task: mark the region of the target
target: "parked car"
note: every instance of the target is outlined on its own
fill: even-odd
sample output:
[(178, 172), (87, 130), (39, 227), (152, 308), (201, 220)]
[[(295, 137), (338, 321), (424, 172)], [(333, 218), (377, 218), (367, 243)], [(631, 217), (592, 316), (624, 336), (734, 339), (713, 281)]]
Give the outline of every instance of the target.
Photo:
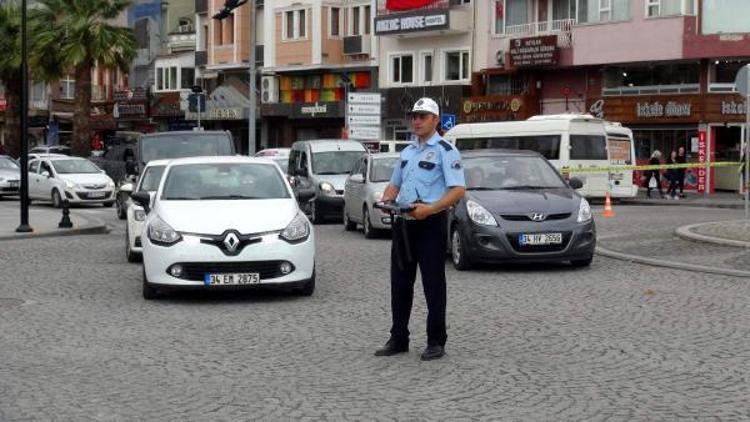
[(52, 146), (38, 146), (30, 149), (28, 154), (58, 154), (70, 156), (73, 153), (70, 147), (62, 145), (54, 145)]
[(449, 242), (453, 264), (459, 270), (469, 269), (473, 264), (480, 263), (569, 261), (575, 266), (587, 266), (591, 264), (596, 243), (596, 231), (589, 204), (576, 190), (583, 182), (573, 177), (568, 184), (542, 155), (531, 151), (505, 150), (488, 150), (466, 151), (462, 153), (467, 185), (466, 195), (451, 211), (449, 217)]
[(255, 157), (262, 157), (270, 159), (276, 163), (281, 168), (282, 172), (287, 173), (288, 167), (288, 158), (290, 154), (291, 150), (290, 148), (273, 148), (262, 150), (255, 154)]
[(30, 161), (36, 159), (51, 157), (65, 157), (69, 156), (65, 154), (51, 153), (29, 153), (28, 156), (28, 160)]
[[(105, 161), (108, 157), (114, 160), (107, 163), (111, 168), (120, 168), (117, 173), (122, 175), (122, 179), (117, 179), (120, 187), (128, 184), (132, 185), (141, 171), (150, 161), (155, 160), (203, 156), (230, 156), (235, 155), (235, 146), (230, 132), (224, 131), (175, 131), (149, 134), (137, 139), (133, 142), (124, 142), (131, 147), (123, 149), (115, 155), (110, 157), (105, 154)], [(119, 188), (116, 197), (118, 219), (124, 219), (126, 215), (126, 204), (130, 192), (126, 189)]]
[[(126, 208), (126, 230), (125, 234), (126, 242), (126, 257), (129, 262), (136, 262), (141, 259), (142, 247), (141, 232), (146, 216), (144, 208), (129, 199)], [(133, 192), (144, 192), (149, 193), (156, 192), (167, 164), (170, 160), (151, 160), (146, 166), (134, 187), (123, 186), (123, 188), (129, 188)]]
[(146, 209), (147, 217), (141, 235), (143, 246), (143, 297), (152, 300), (170, 289), (206, 289), (241, 288), (261, 286), (295, 289), (300, 294), (311, 295), (315, 287), (315, 244), (313, 228), (297, 203), (290, 185), (277, 166), (263, 158), (231, 157), (199, 157), (173, 160), (167, 165), (156, 193), (135, 192), (131, 199)]
[(20, 165), (12, 157), (5, 155), (0, 155), (0, 196), (18, 195), (20, 186)]
[(370, 238), (375, 237), (379, 230), (388, 229), (392, 226), (390, 216), (373, 207), (374, 203), (380, 201), (384, 190), (392, 175), (394, 166), (399, 158), (399, 154), (391, 153), (366, 154), (358, 159), (345, 183), (343, 221), (345, 230), (352, 231), (356, 229), (358, 225), (362, 224), (365, 237)]
[(51, 200), (55, 207), (60, 208), (64, 199), (68, 200), (70, 204), (101, 204), (108, 208), (114, 204), (114, 194), (115, 184), (103, 171), (86, 158), (66, 157), (47, 157), (31, 161), (29, 165), (29, 198), (35, 200)]
[(308, 212), (313, 223), (322, 223), (326, 217), (332, 216), (341, 219), (342, 215), (344, 199), (344, 183), (356, 160), (366, 152), (364, 146), (356, 141), (335, 139), (333, 140), (316, 140), (298, 141), (293, 144), (289, 159), (288, 174), (294, 177), (294, 186), (296, 191), (312, 189), (314, 196), (312, 200), (300, 201), (300, 205)]

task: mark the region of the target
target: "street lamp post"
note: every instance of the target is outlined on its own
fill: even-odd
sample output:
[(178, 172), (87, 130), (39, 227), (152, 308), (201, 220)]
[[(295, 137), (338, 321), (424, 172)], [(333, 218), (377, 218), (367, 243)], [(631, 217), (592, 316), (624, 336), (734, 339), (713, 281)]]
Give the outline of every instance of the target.
[(29, 224), (28, 167), (28, 74), (27, 51), (27, 0), (22, 0), (21, 7), (21, 86), (21, 113), (20, 117), (21, 133), (21, 163), (20, 224), (15, 231), (23, 233), (33, 231)]

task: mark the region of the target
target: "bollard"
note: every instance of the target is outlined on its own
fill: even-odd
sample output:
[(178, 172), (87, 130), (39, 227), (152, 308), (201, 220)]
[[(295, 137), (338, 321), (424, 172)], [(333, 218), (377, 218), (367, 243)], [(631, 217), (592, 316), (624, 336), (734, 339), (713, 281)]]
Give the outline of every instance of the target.
[(70, 213), (69, 208), (69, 199), (64, 199), (62, 203), (62, 218), (58, 225), (58, 228), (72, 228), (73, 226), (72, 222), (69, 216)]

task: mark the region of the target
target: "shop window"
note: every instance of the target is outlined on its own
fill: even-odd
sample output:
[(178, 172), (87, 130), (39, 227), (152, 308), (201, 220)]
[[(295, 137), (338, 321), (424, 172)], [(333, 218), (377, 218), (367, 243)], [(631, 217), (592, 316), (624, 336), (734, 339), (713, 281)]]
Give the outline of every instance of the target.
[(606, 147), (606, 141), (604, 136), (592, 135), (570, 135), (570, 159), (575, 160), (607, 160), (608, 157)]
[(413, 55), (407, 55), (392, 56), (391, 60), (391, 82), (397, 84), (402, 84), (413, 83)]
[(668, 128), (659, 130), (634, 130), (633, 133), (635, 142), (636, 156), (640, 162), (648, 161), (653, 151), (657, 150), (662, 153), (662, 160), (666, 160), (669, 156), (672, 150), (677, 150), (680, 146), (685, 148), (688, 159), (689, 159), (698, 152), (691, 150), (692, 144), (691, 138), (698, 138), (697, 129), (688, 128), (684, 129), (671, 129)]
[(746, 18), (750, 15), (750, 1), (744, 0), (704, 0), (701, 7), (702, 17), (702, 32), (705, 34), (730, 33), (746, 33), (750, 32), (750, 20)]
[(459, 81), (468, 80), (470, 76), (470, 72), (469, 51), (459, 51), (457, 52), (447, 52), (445, 55), (445, 80), (452, 81)]
[(626, 67), (614, 66), (606, 68), (603, 77), (603, 95), (641, 95), (664, 94), (695, 93), (699, 91), (700, 64), (696, 63), (667, 64), (659, 65)]
[(433, 74), (433, 53), (422, 53), (422, 62), (423, 82), (428, 83), (432, 82), (433, 78), (432, 74)]

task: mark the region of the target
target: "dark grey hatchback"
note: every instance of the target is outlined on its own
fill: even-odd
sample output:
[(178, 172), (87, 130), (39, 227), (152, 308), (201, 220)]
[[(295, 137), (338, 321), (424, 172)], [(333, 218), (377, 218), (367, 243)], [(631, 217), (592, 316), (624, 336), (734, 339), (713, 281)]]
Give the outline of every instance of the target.
[(462, 155), (467, 185), (466, 195), (452, 210), (449, 220), (449, 241), (451, 256), (455, 267), (460, 270), (470, 269), (474, 263), (515, 263), (569, 261), (575, 266), (588, 266), (592, 262), (596, 241), (595, 227), (589, 203), (574, 190), (581, 187), (581, 181), (572, 178), (568, 184), (544, 157), (533, 151), (503, 150), (488, 150), (464, 151)]

